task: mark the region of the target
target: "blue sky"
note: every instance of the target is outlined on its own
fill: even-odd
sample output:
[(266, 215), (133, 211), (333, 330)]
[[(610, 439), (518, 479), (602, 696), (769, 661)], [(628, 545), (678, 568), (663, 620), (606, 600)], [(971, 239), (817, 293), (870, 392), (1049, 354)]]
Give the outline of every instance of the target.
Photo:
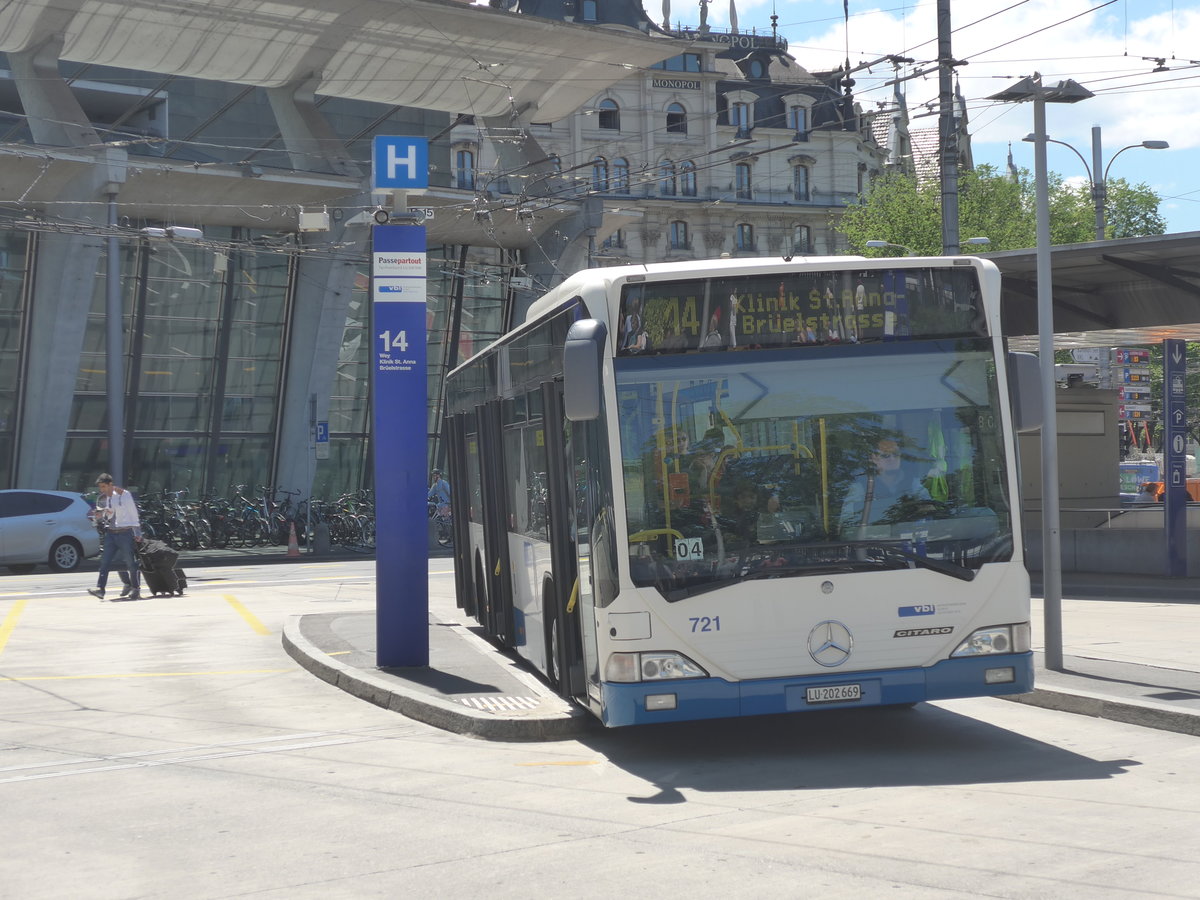
[[(1036, 70), (1046, 84), (1071, 77), (1097, 95), (1074, 105), (1047, 105), (1048, 136), (1072, 144), (1091, 166), (1091, 126), (1102, 126), (1103, 161), (1109, 175), (1147, 184), (1159, 194), (1168, 232), (1200, 231), (1200, 0), (952, 0), (952, 55), (969, 63), (958, 69), (962, 92), (967, 100), (975, 162), (1004, 166), (1010, 142), (1015, 163), (1033, 169), (1033, 146), (1020, 140), (1034, 128), (1030, 104), (1000, 104), (984, 99)], [(902, 74), (927, 69), (937, 50), (936, 0), (849, 0), (849, 28), (843, 22), (843, 0), (735, 0), (739, 31), (769, 33), (772, 11), (779, 16), (779, 33), (790, 41), (789, 51), (805, 69), (835, 68), (848, 54), (852, 65), (892, 54), (916, 59)], [(913, 126), (937, 127), (937, 115), (915, 118), (930, 100), (935, 113), (939, 81), (936, 72), (904, 82)], [(891, 97), (891, 67), (886, 64), (857, 74), (855, 92), (865, 109)], [(1067, 148), (1049, 144), (1048, 167), (1068, 178), (1087, 181), (1083, 162)], [(699, 17), (696, 2), (671, 2), (671, 21), (695, 25)], [(713, 27), (725, 27), (729, 20), (729, 0), (714, 0), (708, 18)], [(1165, 140), (1171, 144), (1167, 150), (1131, 149), (1112, 159), (1122, 148), (1146, 140)], [(659, 0), (646, 0), (645, 8), (652, 18), (661, 19)]]

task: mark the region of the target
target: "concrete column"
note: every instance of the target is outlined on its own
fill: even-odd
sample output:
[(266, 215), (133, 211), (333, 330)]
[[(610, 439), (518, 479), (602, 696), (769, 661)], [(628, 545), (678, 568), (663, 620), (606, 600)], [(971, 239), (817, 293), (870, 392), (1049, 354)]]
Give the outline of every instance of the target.
[(99, 138), (69, 87), (59, 76), (57, 62), (63, 38), (56, 34), (29, 50), (9, 52), (8, 59), (35, 144), (95, 148), (96, 166), (65, 184), (47, 218), (71, 223), (93, 233), (47, 233), (41, 237), (33, 270), (34, 288), (30, 310), (28, 351), (25, 358), (24, 385), (17, 445), (16, 487), (51, 489), (60, 487), (59, 478), (83, 340), (105, 244), (103, 234), (107, 227), (105, 198), (118, 192), (125, 179), (127, 156), (124, 150), (102, 147)]
[(321, 80), (317, 72), (308, 77), (278, 88), (267, 89), (266, 93), (294, 169), (301, 171), (329, 173), (360, 178), (363, 172), (346, 151), (344, 145), (317, 108), (314, 92)]

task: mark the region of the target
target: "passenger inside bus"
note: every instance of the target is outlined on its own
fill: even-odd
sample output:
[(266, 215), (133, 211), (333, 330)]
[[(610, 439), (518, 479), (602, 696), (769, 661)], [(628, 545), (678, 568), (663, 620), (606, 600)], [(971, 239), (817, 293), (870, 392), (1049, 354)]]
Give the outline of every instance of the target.
[(881, 438), (870, 452), (868, 472), (851, 484), (846, 494), (840, 518), (843, 529), (920, 518), (923, 505), (927, 514), (932, 511), (932, 500), (920, 478), (910, 473), (898, 442), (891, 438)]
[(783, 514), (780, 494), (773, 487), (759, 484), (752, 480), (740, 480), (734, 490), (727, 514), (718, 517), (718, 523), (722, 531), (726, 547), (739, 548), (772, 543), (797, 537), (797, 527)]

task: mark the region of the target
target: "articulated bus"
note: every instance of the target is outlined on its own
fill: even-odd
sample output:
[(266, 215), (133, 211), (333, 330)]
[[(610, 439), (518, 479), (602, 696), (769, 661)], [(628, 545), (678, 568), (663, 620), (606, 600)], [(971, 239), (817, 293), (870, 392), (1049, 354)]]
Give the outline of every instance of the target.
[(1008, 367), (999, 332), (999, 272), (989, 261), (966, 257), (884, 259), (878, 258), (717, 259), (579, 271), (533, 304), (525, 322), (448, 375), (446, 428), (453, 492), (457, 602), (495, 642), (521, 655), (561, 693), (591, 711), (607, 726), (869, 706), (1026, 692), (1032, 688), (1029, 579), (1023, 564)]

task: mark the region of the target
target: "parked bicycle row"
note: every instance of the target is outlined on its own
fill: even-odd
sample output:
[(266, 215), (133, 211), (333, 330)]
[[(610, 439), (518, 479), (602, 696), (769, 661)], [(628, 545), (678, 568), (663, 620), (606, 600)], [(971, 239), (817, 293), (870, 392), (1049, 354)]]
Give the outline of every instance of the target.
[(299, 492), (261, 486), (252, 495), (246, 485), (233, 485), (226, 497), (212, 495), (201, 498), (189, 498), (187, 489), (138, 496), (142, 531), (145, 536), (161, 540), (180, 550), (282, 545), (287, 546), (294, 528), (297, 542), (300, 546), (315, 539), (322, 526), (327, 529), (330, 544), (373, 549), (375, 537), (374, 503), (369, 491), (364, 490), (346, 494), (332, 500), (295, 500)]

